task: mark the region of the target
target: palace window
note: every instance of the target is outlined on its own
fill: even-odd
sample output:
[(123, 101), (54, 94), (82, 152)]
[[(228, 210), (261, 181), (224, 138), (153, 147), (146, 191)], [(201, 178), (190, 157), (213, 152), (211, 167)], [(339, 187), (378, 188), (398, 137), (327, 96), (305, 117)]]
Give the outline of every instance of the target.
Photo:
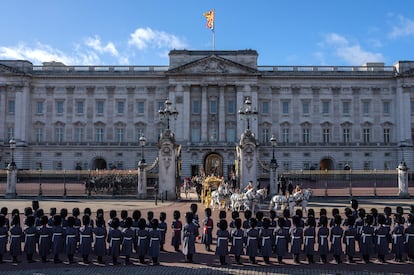
[(302, 109), (303, 115), (309, 115), (310, 111), (310, 102), (308, 101), (303, 101), (302, 104)]
[(9, 100), (8, 103), (8, 113), (10, 114), (14, 114), (15, 112), (15, 100)]
[(37, 101), (36, 104), (36, 114), (43, 114), (43, 101)]
[(226, 130), (226, 141), (229, 142), (236, 142), (236, 129), (232, 127), (227, 127)]
[(368, 128), (364, 128), (363, 131), (363, 142), (365, 143), (369, 143), (370, 141), (370, 129)]
[(191, 142), (196, 143), (200, 142), (200, 128), (195, 127), (191, 127)]
[(217, 114), (217, 100), (210, 100), (209, 104), (210, 106), (210, 114)]
[(269, 105), (270, 105), (268, 101), (263, 101), (261, 105), (261, 113), (266, 115), (270, 113), (270, 110)]
[(283, 101), (282, 104), (282, 114), (287, 115), (289, 114), (289, 102), (287, 101)]
[(308, 128), (303, 128), (302, 131), (302, 142), (306, 144), (309, 144), (310, 142), (310, 129)]
[(282, 142), (285, 143), (289, 143), (289, 128), (283, 128), (282, 131)]
[(124, 128), (117, 128), (116, 131), (116, 139), (118, 143), (120, 143), (124, 141)]
[(329, 143), (330, 141), (330, 129), (328, 128), (324, 128), (323, 131), (323, 143)]
[(37, 128), (35, 128), (35, 138), (37, 143), (39, 143), (43, 142), (43, 128), (39, 127)]
[(137, 114), (142, 115), (145, 113), (145, 105), (144, 101), (138, 101), (136, 107), (137, 105)]
[(76, 112), (78, 114), (84, 114), (84, 101), (82, 100), (77, 100), (75, 104)]
[(350, 102), (348, 101), (343, 101), (342, 104), (342, 114), (345, 115), (350, 115)]
[(370, 114), (370, 102), (368, 101), (363, 101), (362, 104), (362, 112), (364, 116), (369, 116)]
[(330, 102), (328, 101), (322, 101), (322, 112), (324, 115), (328, 115), (330, 112)]
[(389, 144), (390, 142), (390, 129), (388, 128), (384, 128), (383, 131), (384, 142), (385, 144)]
[(104, 113), (104, 101), (102, 100), (100, 100), (96, 102), (96, 113), (99, 115), (103, 115)]
[(350, 129), (348, 128), (343, 128), (343, 142), (347, 144), (350, 142)]
[(82, 127), (76, 127), (75, 130), (75, 141), (79, 143), (84, 141), (84, 128)]
[(192, 114), (200, 114), (200, 101), (198, 100), (193, 100), (192, 103)]
[(56, 103), (56, 110), (57, 114), (63, 114), (64, 112), (64, 101), (62, 100), (57, 100)]
[(124, 114), (125, 110), (125, 101), (117, 101), (117, 114)]
[(227, 113), (230, 114), (235, 114), (236, 110), (235, 101), (233, 100), (228, 100), (227, 103)]
[(383, 114), (387, 116), (390, 115), (391, 111), (390, 110), (391, 107), (389, 106), (391, 105), (389, 101), (384, 101), (383, 104)]
[(63, 129), (62, 127), (59, 127), (55, 128), (55, 140), (58, 144), (59, 143), (63, 142)]
[(104, 140), (104, 128), (100, 127), (97, 127), (96, 130), (96, 142), (103, 142)]
[(8, 140), (9, 140), (15, 137), (15, 132), (14, 127), (8, 127), (7, 130), (7, 134)]
[(261, 133), (261, 142), (264, 144), (268, 144), (270, 141), (270, 132), (269, 128), (265, 127), (267, 128), (262, 128)]

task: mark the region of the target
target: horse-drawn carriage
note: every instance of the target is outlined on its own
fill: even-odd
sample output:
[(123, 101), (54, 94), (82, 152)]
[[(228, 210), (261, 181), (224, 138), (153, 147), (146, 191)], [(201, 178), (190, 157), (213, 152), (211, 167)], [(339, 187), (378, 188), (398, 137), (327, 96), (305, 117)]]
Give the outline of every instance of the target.
[(211, 195), (213, 191), (218, 190), (218, 188), (223, 181), (222, 179), (215, 176), (209, 176), (204, 179), (202, 183), (202, 188), (200, 198), (201, 199), (201, 203), (205, 205), (205, 207), (210, 207), (211, 202), (212, 198)]

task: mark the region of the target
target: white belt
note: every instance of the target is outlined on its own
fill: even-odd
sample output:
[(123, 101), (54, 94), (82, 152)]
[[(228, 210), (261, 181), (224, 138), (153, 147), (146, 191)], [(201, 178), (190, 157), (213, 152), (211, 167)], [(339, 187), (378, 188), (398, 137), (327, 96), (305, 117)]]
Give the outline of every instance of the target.
[(0, 235), (0, 238), (4, 238), (8, 236), (6, 235)]
[(39, 244), (40, 246), (43, 238), (47, 238), (50, 236), (48, 235), (43, 234), (45, 235), (40, 235), (39, 238)]
[(53, 233), (52, 238), (52, 242), (56, 241), (55, 240), (55, 236), (62, 236), (62, 233)]
[(332, 245), (333, 243), (334, 245), (337, 238), (341, 238), (343, 236), (339, 235), (335, 235), (331, 236), (333, 237)]
[(414, 237), (414, 234), (406, 233), (405, 236), (406, 237), (405, 242), (408, 243), (410, 237)]
[(233, 240), (232, 243), (234, 247), (236, 243), (236, 240), (240, 240), (243, 238), (241, 237), (233, 237)]
[(113, 241), (118, 241), (121, 239), (119, 238), (111, 238), (110, 241), (110, 247), (114, 246), (113, 245)]
[(270, 239), (270, 236), (265, 236), (267, 237), (262, 237), (262, 248), (264, 246), (267, 239)]
[(380, 245), (381, 241), (381, 238), (385, 238), (387, 236), (385, 235), (377, 235), (378, 239), (377, 237), (377, 245)]
[(327, 235), (320, 235), (319, 237), (321, 240), (321, 245), (324, 245), (324, 242), (327, 237)]
[(253, 240), (257, 240), (257, 238), (255, 237), (248, 237), (247, 239), (247, 243), (248, 245), (250, 241)]
[(221, 241), (225, 241), (229, 239), (225, 237), (219, 237), (217, 238), (218, 244), (219, 245)]
[(96, 235), (95, 238), (99, 238), (97, 239), (103, 238), (106, 236), (104, 235)]
[(392, 235), (393, 241), (394, 242), (392, 243), (397, 244), (398, 238), (399, 237), (403, 236), (401, 235), (403, 234), (394, 234)]
[(141, 240), (144, 240), (148, 237), (144, 236), (138, 236), (138, 238), (137, 245), (140, 246), (141, 242)]
[(366, 241), (366, 237), (371, 236), (373, 235), (369, 234), (363, 234), (365, 233), (362, 234), (363, 242), (364, 244)]
[(67, 244), (70, 238), (74, 238), (77, 236), (75, 235), (67, 235), (66, 238), (66, 244)]
[[(26, 234), (25, 237), (25, 242), (27, 242), (28, 237), (33, 237), (36, 235), (34, 234)], [(0, 235), (0, 237), (1, 237), (1, 236)]]
[(314, 236), (305, 236), (305, 245), (309, 245), (308, 244), (309, 239), (314, 239)]
[(89, 238), (92, 236), (90, 235), (81, 235), (80, 238), (80, 244), (82, 244), (83, 237), (84, 238)]
[(277, 245), (278, 244), (278, 240), (280, 239), (284, 239), (286, 237), (281, 235), (276, 235), (276, 239), (275, 244)]
[(152, 246), (152, 242), (155, 241), (159, 240), (159, 238), (151, 237), (150, 240), (150, 246)]
[(291, 240), (291, 244), (292, 246), (295, 239), (299, 239), (302, 237), (298, 236), (293, 236)]
[(350, 239), (354, 239), (356, 237), (352, 236), (345, 236), (346, 244), (348, 247), (349, 245), (349, 241)]

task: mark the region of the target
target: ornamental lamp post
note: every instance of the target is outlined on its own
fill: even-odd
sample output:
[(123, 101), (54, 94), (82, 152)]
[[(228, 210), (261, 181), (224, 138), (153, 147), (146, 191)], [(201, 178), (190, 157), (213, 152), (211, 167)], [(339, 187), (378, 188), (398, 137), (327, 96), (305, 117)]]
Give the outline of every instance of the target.
[(275, 149), (277, 142), (277, 141), (274, 135), (273, 134), (270, 140), (272, 147), (272, 157), (271, 162), (272, 168), (276, 169), (277, 167), (278, 169), (277, 159), (276, 161), (275, 154)]
[(178, 111), (174, 108), (174, 110), (171, 109), (172, 102), (167, 98), (164, 103), (164, 109), (160, 109), (158, 112), (161, 119), (161, 120), (165, 119), (167, 122), (167, 130), (170, 130), (170, 119), (171, 115), (174, 119), (176, 119), (178, 115)]
[(245, 101), (244, 102), (244, 107), (241, 108), (238, 112), (239, 115), (241, 115), (241, 120), (244, 116), (247, 122), (247, 129), (245, 130), (249, 131), (250, 129), (250, 119), (251, 119), (257, 115), (258, 115), (258, 113), (256, 109), (252, 109), (252, 103), (250, 99), (248, 98), (247, 97)]
[(16, 140), (15, 142), (14, 138), (11, 138), (9, 142), (10, 147), (11, 151), (11, 162), (9, 164), (10, 167), (12, 168), (16, 167), (16, 165), (14, 161), (14, 151), (16, 147)]
[(139, 142), (141, 149), (141, 158), (142, 158), (140, 162), (140, 164), (145, 164), (144, 152), (144, 148), (146, 144), (146, 140), (147, 141), (144, 135), (143, 135), (139, 138)]

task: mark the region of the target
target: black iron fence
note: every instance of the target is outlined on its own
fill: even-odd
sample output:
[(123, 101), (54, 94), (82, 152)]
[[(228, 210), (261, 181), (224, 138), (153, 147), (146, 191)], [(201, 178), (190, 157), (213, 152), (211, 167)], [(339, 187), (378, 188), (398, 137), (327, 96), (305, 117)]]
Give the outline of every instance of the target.
[[(17, 196), (86, 196), (137, 196), (137, 190), (138, 174), (136, 170), (22, 170), (18, 170), (16, 190)], [(283, 176), (287, 183), (291, 182), (293, 186), (299, 184), (301, 188), (312, 188), (314, 196), (398, 196), (398, 174), (397, 170), (318, 170), (292, 170), (279, 172), (279, 176)], [(147, 178), (147, 193), (149, 198), (155, 196), (155, 189), (158, 185), (158, 174), (148, 173)], [(0, 170), (0, 196), (5, 194), (7, 181), (7, 170)], [(408, 183), (409, 193), (414, 195), (414, 173), (410, 173)], [(262, 182), (265, 186), (268, 179), (265, 175)]]

